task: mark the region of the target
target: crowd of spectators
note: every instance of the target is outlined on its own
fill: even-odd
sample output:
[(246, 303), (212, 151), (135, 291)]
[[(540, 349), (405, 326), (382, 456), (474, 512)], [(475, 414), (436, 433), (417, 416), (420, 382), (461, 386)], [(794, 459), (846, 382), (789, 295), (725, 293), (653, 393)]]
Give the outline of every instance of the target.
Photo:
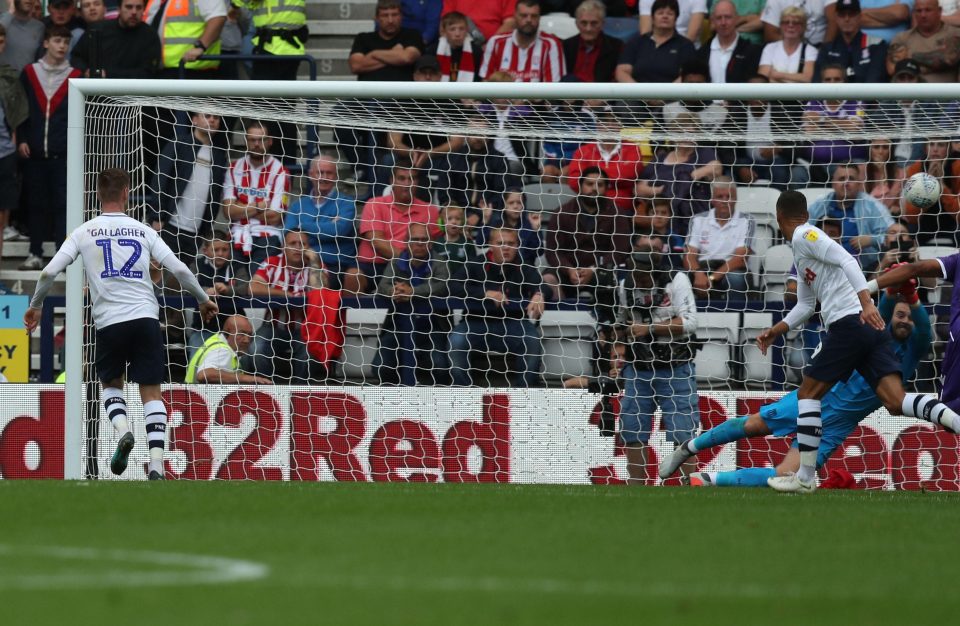
[[(832, 191), (811, 205), (811, 218), (857, 256), (866, 272), (881, 270), (917, 244), (955, 242), (960, 189), (960, 147), (952, 109), (913, 100), (906, 93), (900, 102), (812, 101), (790, 107), (763, 101), (646, 103), (647, 125), (667, 141), (634, 140), (618, 103), (592, 100), (551, 103), (500, 99), (462, 104), (445, 135), (399, 130), (337, 134), (340, 152), (324, 152), (306, 161), (302, 195), (290, 172), (301, 156), (285, 123), (235, 120), (200, 112), (156, 114), (156, 164), (147, 220), (183, 260), (196, 266), (211, 294), (300, 301), (314, 288), (378, 297), (388, 310), (373, 371), (384, 384), (474, 383), (470, 357), (476, 352), (508, 353), (518, 386), (539, 385), (542, 354), (538, 321), (548, 303), (573, 300), (595, 306), (609, 346), (615, 346), (618, 299), (612, 295), (634, 269), (638, 292), (669, 284), (710, 303), (746, 298), (759, 286), (748, 270), (756, 236), (754, 220), (738, 207), (737, 185), (766, 185), (780, 190), (830, 185)], [(785, 83), (956, 82), (960, 66), (960, 13), (945, 15), (936, 0), (670, 0), (551, 2), (532, 0), (377, 0), (374, 30), (356, 35), (348, 56), (348, 68), (360, 81)], [(259, 4), (233, 0), (188, 0), (190, 18), (170, 13), (175, 3), (123, 0), (108, 9), (103, 0), (52, 0), (41, 17), (37, 0), (16, 0), (0, 18), (0, 189), (0, 226), (13, 238), (7, 219), (22, 204), (31, 244), (23, 269), (41, 269), (44, 242), (63, 238), (66, 196), (66, 80), (72, 77), (236, 77), (237, 65), (206, 57), (239, 52), (251, 37), (261, 54), (294, 54), (306, 31), (263, 26)], [(333, 363), (315, 363), (303, 333), (308, 313), (300, 305), (274, 307), (251, 341), (238, 340), (250, 322), (226, 306), (222, 319), (193, 333), (192, 346), (236, 355), (237, 365), (194, 369), (199, 382), (231, 369), (270, 378), (286, 363), (285, 377), (300, 383), (334, 375)], [(919, 209), (900, 198), (904, 178), (921, 170), (941, 179), (945, 194), (935, 207)], [(665, 305), (660, 317), (633, 323), (631, 339), (692, 331), (688, 313)], [(558, 186), (573, 198), (546, 214), (522, 190), (536, 183)], [(562, 40), (540, 27), (544, 9), (568, 12), (577, 33)], [(295, 64), (254, 64), (251, 78), (294, 78)], [(635, 19), (636, 31), (623, 39), (604, 30), (608, 17)], [(473, 302), (458, 319), (434, 304), (446, 298)], [(556, 132), (540, 143), (523, 132), (536, 119)], [(886, 130), (883, 138), (851, 143), (843, 135), (873, 128)], [(228, 140), (229, 131), (242, 133), (246, 147), (240, 155)], [(360, 198), (344, 193), (343, 175), (355, 178)], [(916, 135), (916, 125), (942, 129), (942, 136)], [(790, 132), (815, 136), (813, 141), (786, 140)], [(674, 275), (689, 276), (686, 285), (674, 286)], [(738, 141), (706, 141), (711, 133)], [(184, 22), (196, 35), (184, 42)], [(634, 387), (646, 376), (633, 369)], [(596, 142), (576, 139), (596, 131)]]

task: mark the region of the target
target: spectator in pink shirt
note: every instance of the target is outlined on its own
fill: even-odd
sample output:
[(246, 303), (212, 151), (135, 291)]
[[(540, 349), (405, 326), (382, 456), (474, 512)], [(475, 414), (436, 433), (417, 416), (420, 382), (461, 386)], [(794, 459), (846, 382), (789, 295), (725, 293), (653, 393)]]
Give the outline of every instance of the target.
[(455, 11), (462, 13), (470, 19), (486, 40), (497, 34), (512, 32), (516, 26), (514, 17), (516, 0), (444, 0), (443, 5), (442, 15)]
[(439, 208), (415, 197), (414, 190), (415, 175), (410, 161), (398, 160), (392, 167), (391, 190), (388, 195), (373, 198), (366, 202), (362, 210), (359, 229), (358, 265), (370, 289), (376, 285), (390, 261), (406, 250), (408, 230), (411, 224), (427, 224), (431, 238), (439, 237), (441, 231), (438, 224)]

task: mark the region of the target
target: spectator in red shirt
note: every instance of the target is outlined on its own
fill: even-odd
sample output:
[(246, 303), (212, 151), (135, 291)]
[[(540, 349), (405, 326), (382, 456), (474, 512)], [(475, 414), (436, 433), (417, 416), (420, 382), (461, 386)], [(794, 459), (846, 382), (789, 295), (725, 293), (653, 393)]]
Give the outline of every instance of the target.
[(632, 215), (634, 210), (634, 186), (644, 167), (644, 161), (639, 149), (635, 144), (618, 139), (612, 141), (611, 136), (619, 136), (623, 126), (611, 111), (604, 111), (598, 116), (597, 130), (601, 137), (599, 141), (582, 145), (573, 155), (568, 174), (568, 183), (575, 192), (579, 192), (579, 184), (584, 171), (596, 166), (607, 174), (608, 183), (606, 195), (614, 201), (620, 211)]
[(416, 223), (428, 225), (431, 238), (438, 237), (441, 231), (438, 224), (439, 208), (419, 199), (414, 194), (414, 171), (410, 161), (398, 160), (392, 168), (391, 191), (388, 195), (372, 198), (363, 207), (358, 232), (360, 239), (358, 250), (358, 266), (365, 277), (368, 288), (372, 289), (378, 282), (389, 262), (406, 250), (409, 225)]
[(614, 82), (614, 74), (623, 44), (621, 40), (608, 36), (603, 32), (606, 13), (606, 6), (598, 0), (585, 0), (576, 8), (576, 23), (579, 34), (563, 41), (563, 49), (568, 71), (583, 82)]
[(512, 32), (516, 24), (514, 16), (516, 0), (444, 0), (443, 5), (442, 16), (455, 11), (465, 14), (471, 20), (486, 41), (495, 35)]
[(517, 0), (515, 15), (516, 27), (512, 33), (504, 33), (492, 37), (487, 44), (479, 73), (482, 80), (499, 71), (505, 71), (512, 75), (517, 82), (558, 82), (566, 73), (566, 68), (562, 43), (556, 36), (540, 31), (540, 6), (538, 0)]
[[(265, 377), (274, 377), (276, 362), (289, 361), (291, 370), (291, 384), (309, 384), (311, 380), (310, 358), (300, 330), (305, 318), (305, 310), (303, 304), (293, 305), (284, 302), (275, 304), (258, 330), (247, 363), (243, 369)], [(304, 297), (308, 288), (318, 288), (322, 286), (322, 268), (317, 253), (310, 248), (308, 234), (298, 229), (288, 231), (285, 236), (283, 252), (279, 255), (266, 258), (249, 283), (249, 292), (252, 297), (268, 300), (275, 298)]]

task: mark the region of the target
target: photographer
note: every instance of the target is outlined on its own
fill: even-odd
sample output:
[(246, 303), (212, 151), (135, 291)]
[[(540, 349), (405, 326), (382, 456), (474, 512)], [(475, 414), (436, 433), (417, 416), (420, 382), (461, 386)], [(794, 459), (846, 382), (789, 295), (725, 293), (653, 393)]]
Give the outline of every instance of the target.
[[(630, 484), (645, 485), (647, 478), (647, 444), (651, 433), (653, 416), (657, 407), (661, 408), (667, 439), (677, 445), (695, 434), (699, 420), (698, 400), (693, 362), (695, 352), (696, 308), (692, 286), (686, 273), (671, 271), (662, 257), (663, 242), (656, 237), (640, 236), (635, 242), (627, 273), (621, 286), (620, 337), (627, 345), (625, 357), (626, 365), (622, 371), (624, 391), (620, 415), (620, 439), (625, 443)], [(696, 459), (691, 459), (680, 469), (684, 476), (696, 470)]]
[(882, 247), (877, 274), (882, 273), (895, 264), (913, 262), (918, 260), (916, 242), (909, 232), (909, 228), (902, 222), (896, 222), (888, 228)]

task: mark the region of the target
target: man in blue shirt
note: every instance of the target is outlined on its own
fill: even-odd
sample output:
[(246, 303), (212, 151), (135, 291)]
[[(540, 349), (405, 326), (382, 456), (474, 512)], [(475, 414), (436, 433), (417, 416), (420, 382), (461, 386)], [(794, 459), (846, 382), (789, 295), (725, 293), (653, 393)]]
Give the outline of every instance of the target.
[[(772, 435), (781, 437), (794, 435), (797, 429), (798, 405), (796, 390), (774, 403), (763, 406), (758, 413), (731, 419), (693, 439), (682, 444), (660, 466), (660, 476), (667, 479), (680, 465), (701, 450), (745, 438)], [(823, 432), (816, 465), (821, 468), (859, 423), (883, 405), (860, 372), (854, 372), (846, 382), (837, 383), (822, 400)], [(895, 299), (887, 294), (882, 298), (879, 309), (893, 336), (896, 355), (900, 358), (903, 381), (913, 378), (920, 360), (928, 354), (932, 343), (932, 329), (927, 311), (916, 296), (916, 288), (914, 283), (901, 290), (902, 297)], [(799, 467), (799, 454), (796, 440), (782, 463), (776, 468), (748, 468), (723, 472), (695, 472), (690, 475), (690, 484), (700, 486), (766, 486), (768, 478), (793, 472)]]
[(311, 161), (309, 173), (312, 184), (312, 194), (299, 198), (288, 210), (284, 226), (287, 230), (298, 229), (308, 234), (311, 247), (319, 253), (322, 264), (327, 269), (331, 288), (357, 293), (363, 291), (362, 277), (357, 267), (355, 233), (355, 219), (356, 207), (354, 198), (340, 194), (336, 187), (338, 179), (337, 163), (335, 158), (321, 153)]
[(820, 46), (815, 67), (814, 80), (820, 82), (823, 68), (828, 65), (838, 64), (845, 68), (845, 83), (872, 83), (888, 81), (886, 62), (888, 43), (878, 36), (866, 34), (861, 28), (863, 19), (860, 0), (839, 0), (836, 4), (837, 35), (831, 42), (825, 42)]
[(860, 170), (854, 163), (837, 166), (833, 174), (832, 183), (833, 191), (813, 202), (808, 209), (809, 223), (817, 225), (825, 218), (841, 221), (842, 227), (841, 244), (852, 254), (857, 257), (863, 270), (870, 271), (879, 264), (879, 253), (888, 228), (893, 224), (893, 219), (884, 205), (864, 191)]

